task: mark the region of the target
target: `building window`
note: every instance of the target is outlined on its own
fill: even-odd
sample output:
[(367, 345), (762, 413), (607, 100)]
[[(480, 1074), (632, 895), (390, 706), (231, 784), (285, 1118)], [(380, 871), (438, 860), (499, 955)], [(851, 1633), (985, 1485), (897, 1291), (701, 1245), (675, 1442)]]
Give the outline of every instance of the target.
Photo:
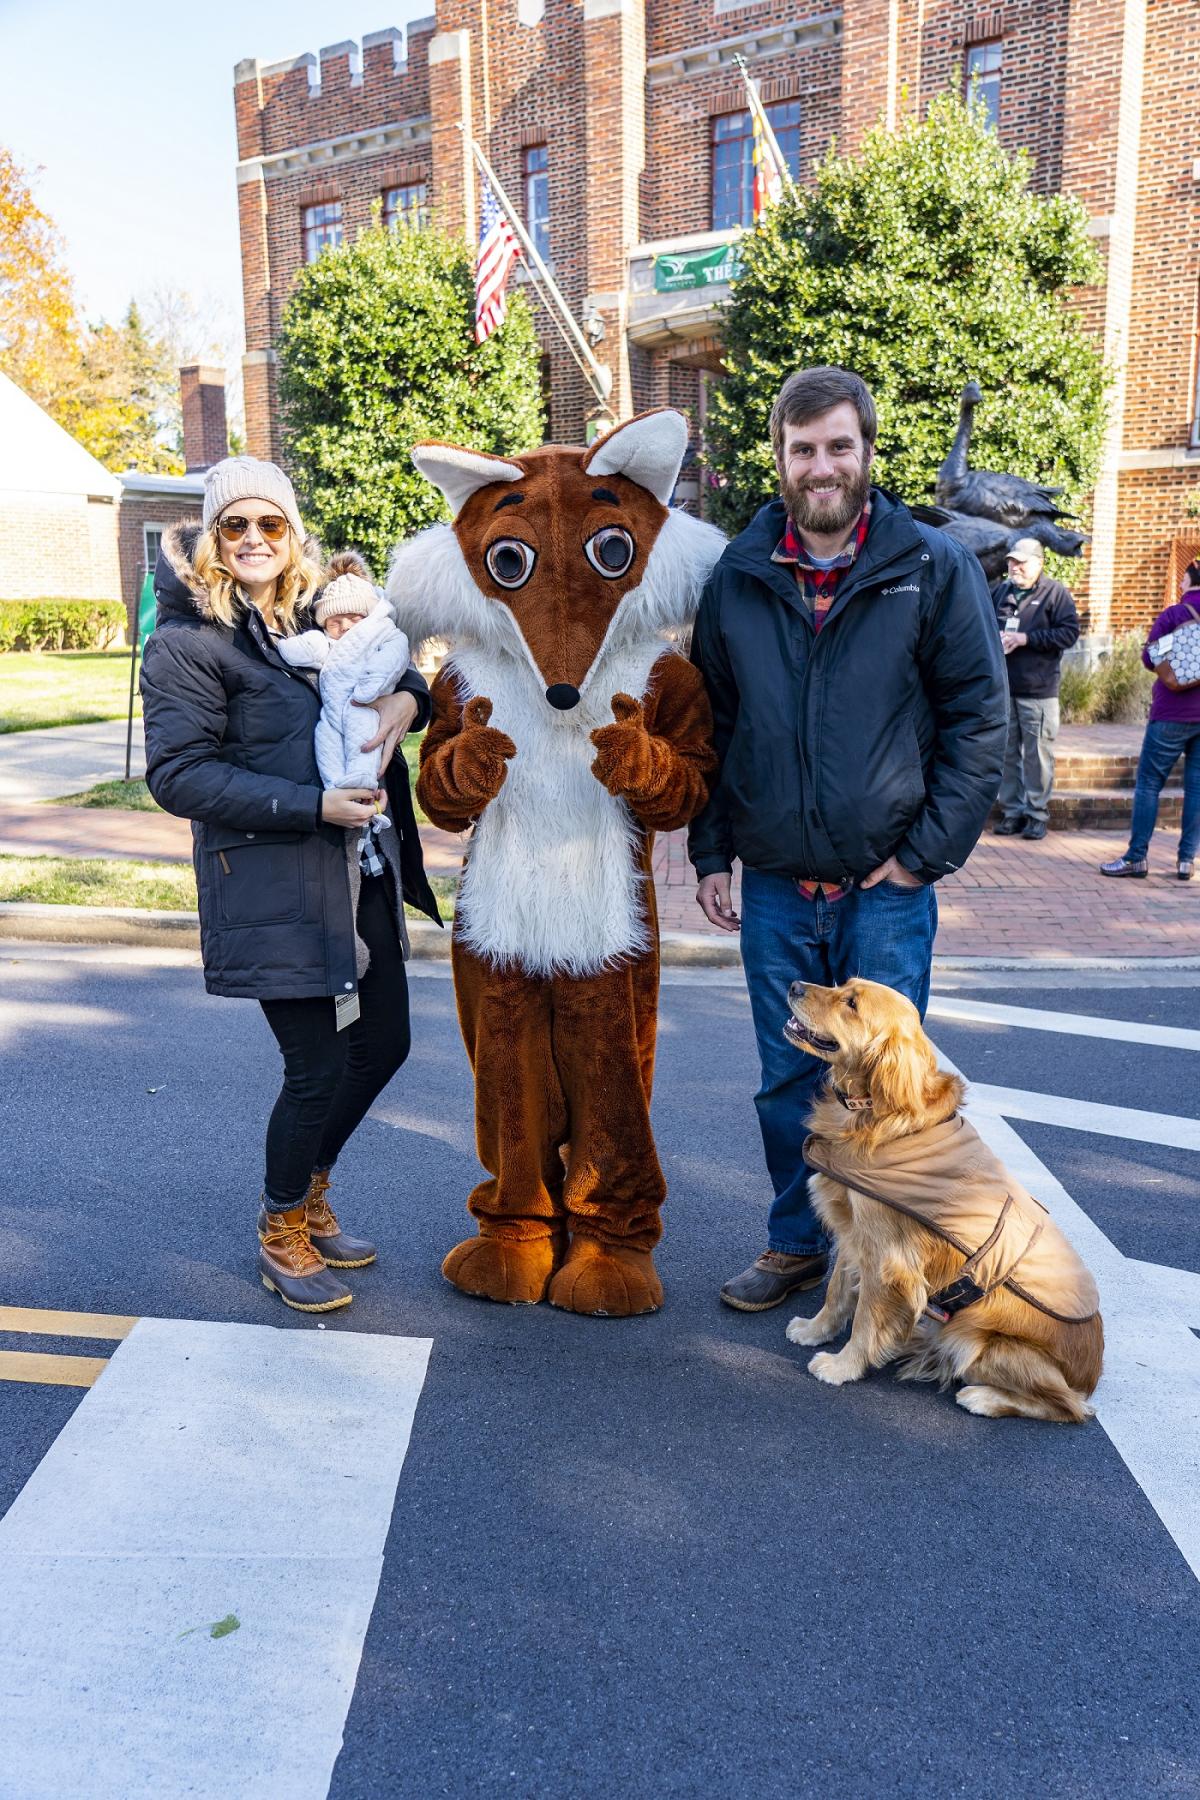
[(1003, 46), (1001, 39), (968, 46), (966, 57), (965, 81), (967, 97), (984, 108), (988, 129), (998, 129)]
[(548, 167), (548, 148), (545, 144), (526, 147), (522, 154), (525, 223), (526, 229), (540, 257), (547, 262), (550, 258)]
[[(716, 115), (712, 120), (712, 229), (719, 230), (753, 224), (753, 131), (750, 111)], [(794, 180), (799, 178), (800, 152), (800, 104), (797, 99), (768, 104), (764, 109), (787, 167)]]
[(148, 523), (143, 525), (143, 537), (144, 553), (141, 574), (154, 573), (160, 551), (165, 527)]
[(304, 260), (307, 264), (313, 262), (325, 247), (336, 247), (342, 243), (342, 206), (340, 201), (336, 201), (305, 207), (302, 212)]
[(386, 189), (383, 195), (382, 221), (387, 230), (402, 226), (418, 229), (422, 228), (428, 223), (427, 184), (423, 181)]

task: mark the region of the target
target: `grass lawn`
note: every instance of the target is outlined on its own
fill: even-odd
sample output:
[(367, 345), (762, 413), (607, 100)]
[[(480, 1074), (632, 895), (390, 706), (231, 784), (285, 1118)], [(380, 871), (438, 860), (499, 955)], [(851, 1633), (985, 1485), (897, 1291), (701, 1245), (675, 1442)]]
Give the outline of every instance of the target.
[[(5, 856), (0, 856), (0, 901), (138, 908), (195, 912), (197, 902), (193, 871), (189, 865), (116, 859), (94, 859)], [(433, 876), (431, 882), (443, 920), (453, 919), (456, 880), (453, 876)], [(408, 907), (409, 917), (420, 916)]]
[(80, 793), (56, 797), (45, 804), (95, 808), (111, 808), (154, 812), (161, 810), (150, 795), (144, 779), (116, 779), (106, 781)]
[[(0, 733), (118, 719), (127, 716), (130, 672), (130, 651), (124, 650), (31, 653), (11, 652), (0, 655)], [(135, 688), (135, 714), (140, 716), (141, 704)]]
[(0, 901), (195, 911), (196, 893), (193, 873), (189, 865), (116, 859), (92, 859), (18, 856), (0, 856)]

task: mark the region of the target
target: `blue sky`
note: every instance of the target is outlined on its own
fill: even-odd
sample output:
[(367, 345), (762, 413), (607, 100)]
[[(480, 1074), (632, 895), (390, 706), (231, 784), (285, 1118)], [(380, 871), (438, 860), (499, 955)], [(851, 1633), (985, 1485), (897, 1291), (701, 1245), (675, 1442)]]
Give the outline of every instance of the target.
[(89, 319), (120, 316), (132, 295), (143, 296), (162, 286), (187, 291), (203, 311), (220, 312), (240, 334), (241, 296), (236, 204), (232, 74), (235, 62), (252, 55), (269, 62), (397, 24), (433, 11), (431, 0), (365, 0), (341, 4), (336, 0), (213, 0), (178, 11), (159, 0), (119, 0), (105, 7), (81, 0), (0, 0), (0, 137), (27, 167), (42, 167), (36, 195), (62, 231), (78, 295)]

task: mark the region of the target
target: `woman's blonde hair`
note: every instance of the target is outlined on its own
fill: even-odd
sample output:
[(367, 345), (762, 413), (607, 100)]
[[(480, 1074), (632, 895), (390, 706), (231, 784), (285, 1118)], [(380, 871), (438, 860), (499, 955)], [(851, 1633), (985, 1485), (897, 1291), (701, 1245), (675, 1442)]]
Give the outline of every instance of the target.
[[(291, 635), (295, 628), (295, 613), (300, 606), (311, 600), (326, 581), (325, 569), (313, 556), (308, 542), (302, 540), (288, 527), (288, 560), (277, 579), (273, 608), (275, 620), (285, 635)], [(216, 524), (201, 534), (192, 558), (195, 573), (206, 589), (212, 616), (225, 625), (233, 625), (239, 604), (248, 604), (234, 577), (222, 562)]]

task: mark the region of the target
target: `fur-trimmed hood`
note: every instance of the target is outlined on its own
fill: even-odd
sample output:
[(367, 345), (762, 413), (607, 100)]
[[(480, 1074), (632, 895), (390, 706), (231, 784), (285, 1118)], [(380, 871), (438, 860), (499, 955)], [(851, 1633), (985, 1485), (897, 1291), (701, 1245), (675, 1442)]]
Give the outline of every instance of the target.
[[(213, 622), (208, 592), (195, 570), (194, 557), (203, 529), (199, 522), (184, 520), (168, 528), (164, 534), (154, 575), (154, 589), (157, 602), (159, 623), (170, 617)], [(327, 580), (341, 573), (361, 574), (369, 580), (370, 576), (365, 564), (356, 551), (336, 553), (327, 566)], [(323, 552), (316, 539), (310, 536), (304, 542), (304, 552), (319, 564), (324, 564)]]

